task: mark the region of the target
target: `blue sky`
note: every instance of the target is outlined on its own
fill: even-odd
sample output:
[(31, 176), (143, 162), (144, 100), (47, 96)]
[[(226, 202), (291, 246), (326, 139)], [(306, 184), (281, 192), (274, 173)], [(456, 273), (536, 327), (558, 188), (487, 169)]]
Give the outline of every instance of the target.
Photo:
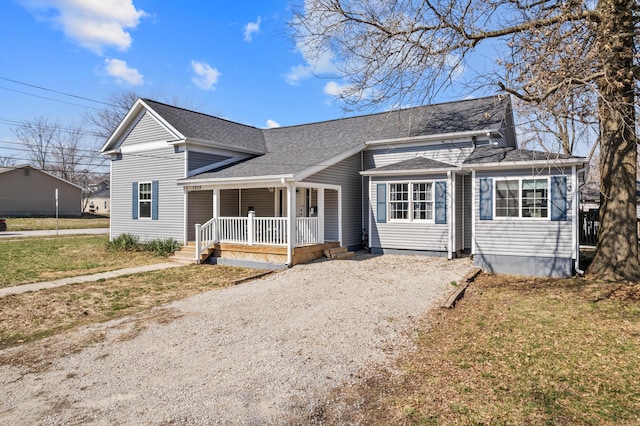
[[(91, 108), (101, 108), (100, 104), (52, 92), (63, 92), (103, 102), (110, 93), (132, 89), (144, 96), (165, 100), (176, 96), (192, 109), (256, 127), (283, 126), (345, 117), (335, 96), (340, 81), (312, 76), (312, 72), (325, 73), (333, 71), (330, 59), (307, 63), (288, 33), (287, 24), (291, 17), (290, 0), (230, 1), (78, 0), (5, 0), (0, 7), (0, 43), (4, 57), (0, 64), (0, 155), (12, 155), (19, 158), (23, 153), (16, 151), (15, 137), (11, 131), (13, 125), (42, 116), (67, 123), (81, 124), (84, 112)], [(21, 83), (31, 84), (51, 91), (35, 88)]]

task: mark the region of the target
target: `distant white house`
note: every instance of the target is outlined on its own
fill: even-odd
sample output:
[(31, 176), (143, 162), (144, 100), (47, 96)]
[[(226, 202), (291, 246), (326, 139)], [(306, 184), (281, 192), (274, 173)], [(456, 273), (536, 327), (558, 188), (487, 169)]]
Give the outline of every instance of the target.
[(89, 185), (87, 189), (85, 189), (85, 199), (83, 203), (83, 213), (100, 214), (110, 214), (110, 182), (108, 177), (105, 177)]
[(63, 216), (80, 216), (82, 203), (82, 187), (57, 177), (45, 171), (40, 170), (29, 165), (15, 165), (17, 166), (0, 168), (0, 216), (54, 216), (56, 212), (56, 188), (58, 192), (58, 215)]

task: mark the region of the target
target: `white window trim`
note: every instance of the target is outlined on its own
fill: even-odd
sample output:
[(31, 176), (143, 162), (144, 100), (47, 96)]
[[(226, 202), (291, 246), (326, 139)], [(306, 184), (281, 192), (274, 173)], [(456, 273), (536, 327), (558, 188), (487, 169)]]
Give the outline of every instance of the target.
[[(551, 187), (550, 176), (529, 176), (527, 177), (499, 177), (493, 179), (493, 216), (494, 220), (516, 220), (539, 221), (550, 221), (551, 215), (550, 207), (551, 195)], [(522, 217), (522, 182), (525, 180), (547, 180), (547, 217)], [(499, 216), (496, 214), (497, 206), (497, 183), (507, 181), (515, 181), (518, 180), (518, 216)]]
[[(138, 220), (152, 220), (153, 216), (153, 186), (152, 181), (145, 181), (143, 182), (138, 182)], [(151, 198), (147, 201), (150, 203), (149, 216), (144, 218), (141, 214), (141, 203), (148, 200), (141, 200), (141, 185), (148, 184), (150, 189)]]
[[(387, 189), (386, 199), (387, 217), (388, 215), (387, 222), (402, 223), (409, 223), (413, 222), (424, 223), (435, 223), (435, 180), (411, 180), (409, 181), (403, 180), (401, 181), (386, 181)], [(431, 193), (432, 213), (432, 219), (413, 219), (413, 184), (423, 184), (431, 184), (432, 189)], [(391, 198), (391, 190), (390, 186), (393, 184), (408, 184), (408, 193), (409, 197), (408, 202), (409, 206), (408, 215), (408, 219), (402, 219), (392, 218), (391, 203), (390, 196)]]

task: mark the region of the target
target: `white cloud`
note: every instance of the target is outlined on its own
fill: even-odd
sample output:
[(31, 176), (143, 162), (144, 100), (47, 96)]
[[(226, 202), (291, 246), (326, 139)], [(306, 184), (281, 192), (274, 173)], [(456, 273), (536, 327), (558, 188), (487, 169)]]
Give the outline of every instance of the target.
[(63, 31), (65, 35), (79, 45), (101, 55), (105, 47), (111, 47), (123, 51), (128, 49), (132, 42), (131, 35), (127, 30), (136, 28), (142, 17), (146, 16), (144, 11), (136, 9), (131, 0), (22, 0), (22, 5), (36, 15), (37, 18), (50, 22)]
[(293, 66), (285, 77), (286, 83), (293, 85), (298, 85), (300, 81), (308, 78), (314, 75), (319, 75), (336, 74), (338, 70), (334, 62), (334, 55), (329, 51), (325, 50), (319, 53), (315, 52), (313, 54), (309, 47), (299, 42), (297, 49), (302, 55), (305, 60), (305, 64)]
[(204, 90), (215, 90), (215, 85), (216, 85), (221, 74), (217, 69), (211, 67), (208, 63), (192, 60), (191, 63), (192, 70), (195, 74), (191, 80), (196, 86)]
[(266, 122), (268, 128), (275, 128), (280, 127), (280, 124), (277, 122), (271, 119), (268, 119)]
[(132, 86), (136, 86), (144, 84), (143, 75), (139, 73), (137, 69), (129, 67), (125, 61), (118, 59), (111, 59), (107, 58), (105, 61), (105, 70), (107, 74), (115, 78), (118, 83), (123, 83), (123, 82)]
[(335, 82), (331, 81), (324, 86), (323, 90), (325, 94), (332, 96), (338, 97), (344, 95), (348, 88), (346, 85), (341, 85)]
[(261, 21), (261, 17), (259, 15), (255, 24), (254, 22), (250, 22), (245, 25), (244, 30), (244, 40), (247, 42), (251, 42), (253, 34), (259, 32), (260, 28)]

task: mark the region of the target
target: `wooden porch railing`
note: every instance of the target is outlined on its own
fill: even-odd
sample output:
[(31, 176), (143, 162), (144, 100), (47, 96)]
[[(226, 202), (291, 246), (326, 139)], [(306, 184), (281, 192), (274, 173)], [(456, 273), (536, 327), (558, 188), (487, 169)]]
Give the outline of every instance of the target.
[(211, 247), (217, 242), (217, 238), (216, 231), (217, 221), (213, 218), (207, 222), (203, 225), (197, 224), (195, 225), (196, 245), (196, 263), (200, 263), (201, 254)]
[[(196, 224), (196, 260), (199, 264), (201, 255), (215, 243), (228, 243), (252, 245), (263, 245), (284, 246), (288, 245), (288, 219), (284, 217), (256, 217), (251, 211), (247, 217), (221, 217), (212, 219), (203, 225)], [(296, 222), (296, 237), (295, 242), (297, 246), (322, 243), (324, 239), (320, 238), (321, 229), (319, 218), (297, 217)]]
[(319, 218), (315, 217), (296, 217), (296, 241), (297, 245), (315, 244), (321, 242), (319, 235), (320, 231), (319, 222)]

